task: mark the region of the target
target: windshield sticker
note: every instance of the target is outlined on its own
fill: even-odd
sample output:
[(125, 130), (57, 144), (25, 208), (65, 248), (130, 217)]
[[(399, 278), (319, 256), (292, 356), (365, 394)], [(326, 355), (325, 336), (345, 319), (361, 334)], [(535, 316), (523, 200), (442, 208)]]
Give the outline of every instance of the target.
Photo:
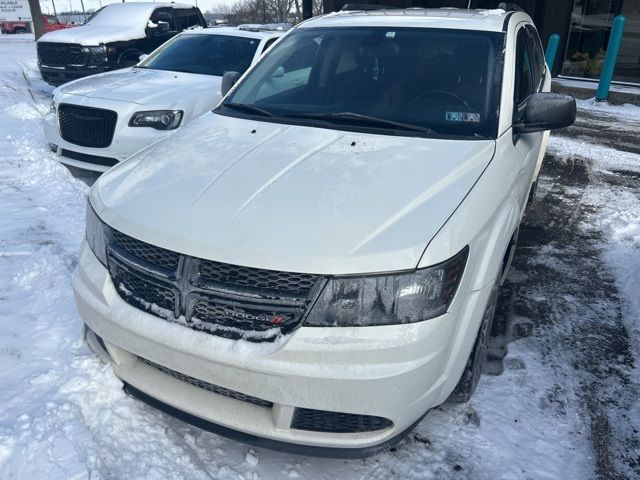
[(468, 112), (446, 112), (446, 120), (452, 122), (475, 123), (480, 123), (481, 119), (480, 117), (480, 113)]
[(394, 31), (388, 31), (385, 36), (387, 37), (385, 38), (395, 38), (396, 32)]

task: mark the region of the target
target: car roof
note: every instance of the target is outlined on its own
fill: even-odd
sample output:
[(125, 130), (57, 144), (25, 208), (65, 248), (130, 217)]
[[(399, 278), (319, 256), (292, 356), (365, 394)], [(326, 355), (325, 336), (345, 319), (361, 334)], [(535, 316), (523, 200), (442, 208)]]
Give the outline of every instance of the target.
[(246, 38), (260, 39), (281, 36), (286, 32), (273, 30), (271, 31), (257, 31), (243, 30), (233, 27), (209, 27), (211, 28), (206, 28), (187, 30), (181, 33), (182, 34), (192, 33), (201, 34), (236, 36)]
[(366, 26), (416, 27), (458, 29), (502, 32), (511, 13), (501, 9), (487, 10), (478, 9), (474, 10), (451, 8), (426, 9), (422, 8), (410, 8), (406, 9), (387, 9), (356, 11), (342, 11), (313, 18), (299, 25), (299, 28), (317, 27)]

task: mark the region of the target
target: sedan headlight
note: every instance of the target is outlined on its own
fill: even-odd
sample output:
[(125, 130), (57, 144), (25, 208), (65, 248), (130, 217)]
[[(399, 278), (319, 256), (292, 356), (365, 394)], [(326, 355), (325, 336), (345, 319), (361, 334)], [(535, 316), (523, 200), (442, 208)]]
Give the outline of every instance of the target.
[(129, 127), (150, 127), (159, 130), (171, 130), (176, 128), (180, 125), (183, 115), (183, 111), (177, 110), (158, 110), (156, 111), (144, 111), (134, 113), (129, 123)]
[(90, 203), (91, 202), (87, 202), (86, 213), (86, 240), (92, 251), (101, 263), (106, 267), (107, 265), (107, 247), (108, 243), (107, 232), (107, 227), (97, 215)]
[(462, 277), (468, 254), (468, 246), (450, 259), (438, 265), (405, 273), (386, 275), (375, 275), (356, 277), (335, 277), (329, 280), (305, 322), (304, 326), (323, 327), (343, 327), (388, 325), (414, 323), (430, 319), (445, 313), (453, 299)]

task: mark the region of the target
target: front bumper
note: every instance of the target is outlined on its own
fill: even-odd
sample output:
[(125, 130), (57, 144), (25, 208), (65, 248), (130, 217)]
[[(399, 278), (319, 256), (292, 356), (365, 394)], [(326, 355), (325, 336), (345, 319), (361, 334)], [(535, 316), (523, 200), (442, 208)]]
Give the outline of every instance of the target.
[[(77, 270), (73, 277), (73, 286), (80, 315), (90, 330), (88, 336), (89, 343), (104, 358), (112, 362), (116, 375), (122, 379), (128, 391), (150, 404), (187, 421), (232, 438), (266, 447), (331, 457), (370, 455), (397, 441), (421, 419), (427, 411), (446, 399), (461, 372), (458, 363), (454, 369), (449, 357), (461, 317), (481, 315), (489, 289), (472, 293), (459, 308), (440, 317), (419, 324), (353, 328), (319, 328), (301, 327), (280, 343), (257, 344), (224, 339), (169, 322), (131, 307), (119, 297), (106, 270), (84, 242)], [(392, 425), (376, 432), (336, 433), (301, 430), (290, 427), (296, 408), (303, 408), (381, 417), (391, 420)], [(208, 383), (270, 402), (272, 406), (260, 406), (206, 390), (153, 367), (143, 359)], [(108, 354), (98, 344), (92, 332), (98, 335)]]
[(163, 139), (175, 131), (165, 131), (155, 130), (151, 128), (129, 127), (128, 121), (135, 111), (140, 109), (139, 105), (78, 96), (73, 98), (67, 97), (63, 98), (63, 103), (100, 108), (117, 111), (118, 118), (111, 146), (104, 148), (97, 148), (85, 147), (68, 142), (61, 137), (56, 115), (51, 113), (45, 117), (44, 126), (45, 137), (60, 162), (74, 167), (99, 172), (105, 172), (113, 166), (146, 147)]
[(109, 71), (114, 69), (107, 64), (103, 66), (77, 67), (47, 66), (48, 65), (39, 64), (39, 70), (44, 81), (49, 84), (54, 86), (58, 86), (77, 79)]

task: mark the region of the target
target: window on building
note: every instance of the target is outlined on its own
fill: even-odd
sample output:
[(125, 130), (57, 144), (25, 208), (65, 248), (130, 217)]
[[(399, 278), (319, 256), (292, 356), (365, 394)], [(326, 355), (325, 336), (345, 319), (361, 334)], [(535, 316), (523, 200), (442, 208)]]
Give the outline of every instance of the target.
[(613, 20), (618, 15), (625, 15), (627, 20), (614, 74), (614, 81), (640, 83), (640, 39), (637, 33), (640, 29), (640, 0), (575, 0), (573, 9), (565, 59), (562, 68), (562, 76), (598, 79), (602, 71), (605, 53), (608, 46)]

